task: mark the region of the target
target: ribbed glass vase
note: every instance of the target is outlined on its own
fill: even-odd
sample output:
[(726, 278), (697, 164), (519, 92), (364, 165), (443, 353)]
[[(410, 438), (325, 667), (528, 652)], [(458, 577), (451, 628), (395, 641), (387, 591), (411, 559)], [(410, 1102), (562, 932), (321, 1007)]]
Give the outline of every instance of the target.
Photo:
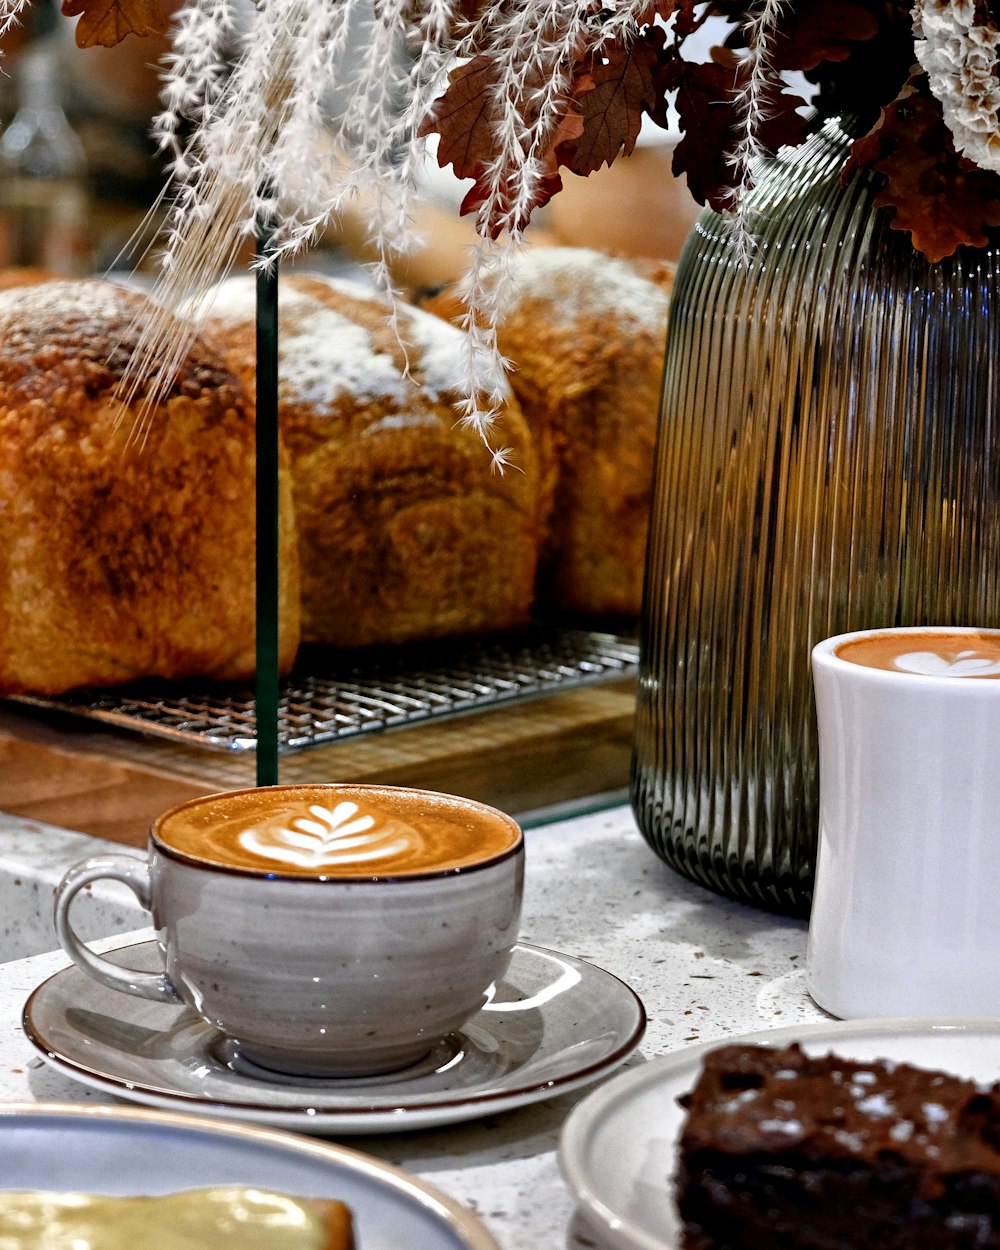
[(810, 905), (817, 835), (817, 748), (809, 656), (814, 642), (843, 630), (898, 624), (1000, 625), (1000, 253), (970, 249), (932, 266), (872, 207), (873, 191), (865, 176), (840, 186), (848, 139), (830, 122), (804, 146), (768, 163), (754, 192), (756, 251), (746, 265), (735, 257), (726, 220), (706, 211), (682, 257), (672, 297), (648, 556), (632, 792), (636, 820), (653, 849), (673, 867), (716, 891), (779, 911), (803, 915)]

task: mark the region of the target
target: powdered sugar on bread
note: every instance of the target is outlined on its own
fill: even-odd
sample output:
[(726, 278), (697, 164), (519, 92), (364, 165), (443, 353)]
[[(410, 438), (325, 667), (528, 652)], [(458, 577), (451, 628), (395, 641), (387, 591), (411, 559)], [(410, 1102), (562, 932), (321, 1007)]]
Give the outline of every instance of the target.
[(438, 317), (418, 309), (408, 310), (401, 330), (408, 347), (412, 347), (425, 389), (435, 399), (456, 398), (464, 393), (465, 377), (462, 365), (462, 354), (465, 348), (465, 339), (462, 331)]
[[(425, 392), (432, 400), (457, 399), (463, 395), (466, 382), (466, 372), (463, 362), (465, 338), (461, 330), (440, 318), (415, 307), (400, 308), (399, 334), (408, 357), (411, 372), (417, 377)], [(362, 284), (348, 279), (311, 275), (313, 279), (353, 300), (365, 300), (385, 319), (390, 308), (384, 300)]]
[(363, 400), (387, 399), (399, 404), (406, 403), (408, 386), (392, 356), (378, 350), (369, 331), (335, 311), (307, 298), (290, 308), (284, 308), (280, 342), (281, 357), (292, 366), (279, 379), (281, 390), (296, 402), (305, 403), (320, 411), (331, 406), (345, 392)]
[[(331, 408), (339, 396), (347, 392), (362, 400), (389, 399), (402, 404), (407, 386), (393, 357), (378, 350), (369, 331), (284, 280), (279, 283), (279, 341), (281, 358), (286, 367), (279, 370), (280, 393), (290, 402), (307, 404), (319, 411)], [(251, 276), (238, 276), (223, 282), (211, 295), (206, 322), (244, 323), (254, 321), (256, 304), (256, 281)]]
[(70, 315), (76, 320), (92, 320), (96, 322), (121, 321), (121, 310), (134, 306), (138, 307), (140, 298), (120, 287), (104, 281), (77, 282), (42, 282), (35, 286), (14, 286), (0, 292), (0, 319), (5, 321), (11, 318), (20, 323), (34, 316), (47, 317), (57, 315), (62, 322)]
[[(314, 288), (321, 285), (350, 302), (353, 308), (372, 311), (371, 325), (384, 326), (389, 306), (375, 293), (358, 282), (310, 274), (307, 280), (314, 290), (299, 288), (293, 275), (279, 283), (279, 342), (282, 367), (278, 377), (282, 395), (288, 402), (306, 404), (318, 411), (329, 410), (346, 393), (362, 401), (386, 401), (402, 410), (412, 406), (417, 385), (432, 402), (462, 394), (464, 338), (460, 330), (419, 309), (402, 309), (399, 330), (402, 348), (390, 332), (383, 332), (381, 345), (371, 329), (320, 300)], [(255, 315), (255, 280), (247, 275), (229, 279), (213, 291), (207, 314), (207, 325), (251, 323)], [(406, 351), (412, 380), (406, 376), (401, 349)]]
[(632, 264), (589, 249), (528, 247), (522, 250), (513, 261), (502, 310), (502, 316), (529, 300), (545, 301), (548, 316), (559, 324), (572, 325), (584, 314), (612, 317), (617, 330), (630, 327), (663, 335), (669, 297), (665, 290), (640, 272)]

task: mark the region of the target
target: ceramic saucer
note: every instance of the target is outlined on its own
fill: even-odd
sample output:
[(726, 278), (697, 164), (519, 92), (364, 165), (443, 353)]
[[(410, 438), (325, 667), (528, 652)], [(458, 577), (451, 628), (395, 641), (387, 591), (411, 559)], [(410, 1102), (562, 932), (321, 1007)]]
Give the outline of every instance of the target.
[[(446, 1038), (419, 1064), (388, 1076), (336, 1080), (282, 1077), (250, 1066), (207, 1024), (185, 1007), (143, 1000), (103, 987), (73, 965), (58, 972), (34, 989), (22, 1012), (25, 1034), (49, 1065), (80, 1082), (117, 1097), (168, 1110), (197, 1110), (205, 1114), (309, 1132), (345, 1134), (409, 1130), (462, 1121), (519, 1107), (591, 1084), (621, 1064), (636, 1048), (645, 1028), (645, 1009), (632, 988), (593, 964), (522, 942), (515, 947), (508, 971), (489, 1002), (459, 1031)], [(155, 941), (120, 948), (106, 957), (137, 972), (162, 967)]]

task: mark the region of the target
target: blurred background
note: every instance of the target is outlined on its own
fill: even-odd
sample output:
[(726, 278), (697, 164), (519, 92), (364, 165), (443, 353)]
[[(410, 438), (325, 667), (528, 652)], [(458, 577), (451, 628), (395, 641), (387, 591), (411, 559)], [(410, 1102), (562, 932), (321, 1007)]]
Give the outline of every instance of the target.
[[(76, 48), (74, 21), (60, 15), (58, 0), (33, 0), (22, 21), (3, 41), (5, 75), (0, 78), (0, 267), (36, 268), (63, 276), (151, 269), (155, 258), (129, 242), (149, 211), (154, 213), (165, 179), (163, 164), (150, 137), (150, 121), (159, 109), (160, 61), (169, 39), (128, 37), (114, 48)], [(675, 136), (651, 126), (643, 131), (634, 153), (586, 179), (564, 172), (564, 190), (537, 214), (528, 233), (529, 242), (589, 247), (623, 256), (675, 261), (699, 210), (683, 184), (670, 174)], [(467, 187), (429, 158), (416, 223), (424, 243), (399, 264), (398, 281), (412, 290), (431, 289), (456, 279), (476, 238), (471, 221), (457, 212)], [(331, 232), (310, 262), (364, 259), (366, 252), (363, 213), (360, 207)]]

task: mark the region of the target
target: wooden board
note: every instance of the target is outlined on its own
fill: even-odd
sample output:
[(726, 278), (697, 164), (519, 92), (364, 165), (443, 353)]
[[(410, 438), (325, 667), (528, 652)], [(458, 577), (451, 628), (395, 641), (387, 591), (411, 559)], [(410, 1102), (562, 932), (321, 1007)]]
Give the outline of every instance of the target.
[[(442, 790), (490, 802), (515, 816), (609, 792), (619, 792), (627, 786), (631, 759), (635, 690), (633, 677), (508, 706), (346, 740), (282, 757), (279, 780), (286, 783), (310, 781), (369, 781)], [(133, 846), (144, 846), (150, 820), (167, 807), (194, 796), (256, 784), (253, 753), (221, 753), (114, 730), (66, 716), (4, 704), (0, 706), (0, 808), (14, 814)]]

